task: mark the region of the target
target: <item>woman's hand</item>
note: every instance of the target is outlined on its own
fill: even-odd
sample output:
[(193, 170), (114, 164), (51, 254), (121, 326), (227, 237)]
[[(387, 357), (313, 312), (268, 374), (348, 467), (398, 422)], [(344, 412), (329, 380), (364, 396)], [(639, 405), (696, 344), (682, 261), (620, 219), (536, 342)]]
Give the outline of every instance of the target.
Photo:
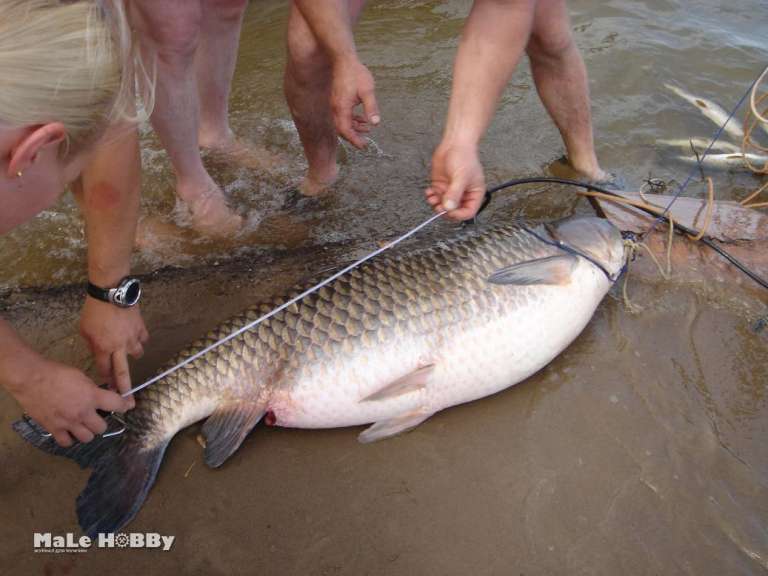
[[(124, 393), (131, 389), (131, 383), (127, 355), (137, 358), (143, 356), (143, 344), (148, 340), (148, 334), (138, 306), (130, 308), (119, 308), (110, 303), (103, 302), (87, 297), (81, 313), (80, 331), (92, 351), (99, 377), (112, 388)], [(127, 400), (131, 408), (133, 407), (133, 397), (129, 396)]]
[(66, 447), (71, 446), (73, 437), (82, 442), (90, 442), (95, 435), (103, 433), (107, 427), (106, 421), (97, 414), (97, 409), (110, 412), (124, 412), (132, 407), (131, 403), (115, 392), (100, 388), (83, 373), (75, 368), (35, 355), (33, 359), (28, 358), (24, 360), (23, 369), (24, 373), (17, 385), (7, 387), (27, 414), (50, 433), (59, 445)]

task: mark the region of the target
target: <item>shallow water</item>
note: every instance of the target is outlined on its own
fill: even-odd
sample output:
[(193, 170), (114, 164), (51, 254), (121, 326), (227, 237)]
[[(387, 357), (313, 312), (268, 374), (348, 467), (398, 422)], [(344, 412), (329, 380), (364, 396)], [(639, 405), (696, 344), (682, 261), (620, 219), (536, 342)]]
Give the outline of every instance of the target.
[[(236, 573), (258, 569), (291, 574), (562, 574), (759, 574), (768, 569), (767, 336), (753, 334), (748, 321), (762, 303), (727, 286), (705, 292), (671, 283), (635, 283), (630, 291), (644, 312), (631, 314), (619, 300), (608, 297), (581, 338), (543, 372), (503, 394), (439, 414), (410, 434), (371, 446), (358, 446), (352, 430), (300, 431), (259, 428), (227, 465), (217, 471), (205, 470), (192, 426), (174, 442), (149, 500), (130, 529), (177, 535), (172, 553), (131, 553), (131, 570)], [(231, 106), (235, 131), (290, 159), (278, 175), (267, 177), (212, 164), (212, 171), (253, 226), (246, 241), (206, 242), (184, 233), (171, 249), (137, 254), (136, 270), (143, 273), (174, 265), (148, 278), (144, 311), (153, 339), (148, 355), (135, 366), (134, 378), (146, 377), (184, 344), (238, 310), (305, 277), (340, 264), (420, 222), (430, 214), (421, 199), (432, 149), (439, 138), (450, 86), (450, 65), (468, 2), (371, 2), (357, 30), (360, 53), (376, 77), (383, 122), (369, 151), (344, 153), (341, 179), (333, 196), (286, 208), (281, 190), (301, 176), (300, 146), (281, 95), (285, 2), (254, 1), (247, 16)], [(673, 160), (680, 152), (657, 145), (656, 140), (711, 136), (716, 126), (662, 86), (669, 82), (730, 109), (768, 59), (758, 0), (747, 0), (727, 9), (715, 2), (572, 1), (573, 25), (590, 74), (598, 154), (605, 168), (620, 172), (633, 189), (649, 176), (682, 181), (690, 168)], [(0, 241), (0, 289), (15, 289), (0, 304), (22, 332), (40, 351), (86, 368), (91, 362), (76, 332), (78, 292), (27, 289), (64, 285), (84, 279), (84, 242), (74, 203), (66, 197), (60, 205)], [(87, 477), (73, 466), (32, 451), (7, 429), (19, 411), (11, 399), (0, 394), (0, 455), (9, 465), (0, 474), (4, 521), (0, 526), (0, 557), (23, 573), (95, 573), (116, 567), (115, 553), (45, 556), (32, 554), (33, 531), (74, 532), (73, 501)], [(525, 63), (512, 80), (481, 150), (489, 182), (541, 172), (563, 152), (559, 137), (540, 106)], [(156, 140), (146, 128), (143, 137), (145, 172), (144, 209), (170, 225), (177, 221), (168, 164)], [(574, 210), (575, 200), (556, 189), (531, 188), (497, 197), (496, 215), (522, 210), (532, 217), (562, 216)], [(758, 181), (746, 174), (715, 173), (718, 199), (742, 198)], [(450, 227), (425, 233), (424, 242)], [(687, 193), (702, 195), (698, 183)]]
[[(285, 209), (285, 188), (300, 178), (304, 167), (300, 145), (282, 96), (283, 30), (286, 10), (283, 2), (261, 1), (251, 6), (244, 29), (238, 68), (232, 96), (232, 124), (237, 133), (286, 158), (286, 164), (270, 177), (209, 162), (213, 174), (229, 193), (236, 209), (249, 219), (249, 233), (238, 242), (210, 242), (187, 233), (174, 251), (140, 251), (134, 269), (143, 273), (166, 265), (191, 266), (219, 261), (235, 254), (263, 254), (281, 243), (260, 224), (278, 214), (298, 228), (310, 221), (301, 243), (306, 246), (344, 241), (358, 244), (372, 236), (390, 237), (421, 221), (427, 213), (422, 197), (432, 150), (440, 136), (450, 85), (452, 57), (469, 2), (372, 2), (365, 11), (357, 33), (361, 56), (375, 74), (384, 123), (374, 134), (375, 145), (363, 153), (347, 147), (342, 155), (343, 174), (333, 198)], [(624, 176), (630, 188), (637, 188), (648, 175), (681, 181), (690, 169), (673, 158), (687, 152), (656, 145), (656, 140), (712, 136), (716, 127), (693, 107), (662, 86), (672, 82), (699, 97), (710, 99), (730, 110), (764, 63), (767, 49), (755, 14), (760, 2), (740, 2), (738, 9), (723, 10), (715, 2), (698, 2), (694, 11), (684, 2), (572, 2), (573, 25), (590, 74), (597, 148), (603, 166)], [(75, 203), (67, 196), (60, 204), (0, 241), (0, 290), (24, 286), (47, 286), (84, 280), (85, 242)], [(484, 142), (482, 156), (489, 184), (520, 175), (541, 174), (563, 151), (557, 132), (546, 116), (535, 92), (527, 65), (524, 61), (504, 94), (499, 110)], [(149, 127), (143, 126), (144, 213), (170, 223), (184, 219), (174, 209), (173, 178), (165, 155)], [(716, 172), (718, 199), (742, 197), (757, 184), (751, 176)], [(558, 214), (562, 207), (543, 200), (530, 207), (537, 215)], [(703, 195), (704, 188), (697, 184), (689, 189), (689, 195)]]

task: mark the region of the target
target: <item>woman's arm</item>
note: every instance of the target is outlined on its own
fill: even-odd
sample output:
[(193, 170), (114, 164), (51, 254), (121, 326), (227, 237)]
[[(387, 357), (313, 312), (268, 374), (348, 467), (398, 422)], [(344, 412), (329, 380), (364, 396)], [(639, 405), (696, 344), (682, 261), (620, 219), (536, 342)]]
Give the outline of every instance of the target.
[(129, 402), (115, 393), (98, 388), (86, 375), (74, 368), (46, 359), (24, 343), (7, 322), (0, 318), (0, 383), (18, 402), (26, 413), (53, 435), (56, 441), (63, 446), (71, 445), (73, 437), (83, 442), (87, 442), (106, 429), (106, 422), (97, 414), (96, 409), (123, 412), (131, 407)]
[[(88, 275), (91, 282), (100, 287), (114, 287), (129, 273), (132, 249), (134, 244), (139, 211), (141, 178), (138, 136), (136, 126), (122, 124), (109, 129), (96, 149), (83, 173), (77, 195), (85, 220), (88, 243)], [(143, 353), (142, 344), (147, 340), (148, 335), (138, 306), (126, 309), (86, 296), (81, 315), (80, 329), (93, 354), (98, 373), (103, 380), (122, 392), (129, 390), (131, 385), (127, 356), (140, 357)]]

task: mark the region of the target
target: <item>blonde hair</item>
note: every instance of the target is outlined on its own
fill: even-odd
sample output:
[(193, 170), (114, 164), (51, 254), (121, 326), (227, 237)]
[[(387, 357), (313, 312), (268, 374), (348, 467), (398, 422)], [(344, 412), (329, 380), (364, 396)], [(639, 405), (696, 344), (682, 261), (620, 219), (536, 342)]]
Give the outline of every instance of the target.
[[(62, 154), (76, 153), (95, 141), (110, 123), (122, 120), (135, 120), (135, 70), (145, 73), (133, 44), (122, 0), (0, 0), (0, 123), (14, 127), (60, 122), (64, 124), (69, 138)], [(145, 110), (151, 109), (151, 98), (145, 97)]]

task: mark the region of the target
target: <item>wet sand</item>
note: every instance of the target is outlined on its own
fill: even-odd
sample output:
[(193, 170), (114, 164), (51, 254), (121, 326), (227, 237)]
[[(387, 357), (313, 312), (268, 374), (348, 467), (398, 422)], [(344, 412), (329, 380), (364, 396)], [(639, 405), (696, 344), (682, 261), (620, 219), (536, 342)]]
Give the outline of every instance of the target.
[[(4, 522), (0, 523), (0, 556), (15, 574), (185, 573), (194, 574), (282, 573), (287, 574), (759, 574), (767, 567), (768, 467), (767, 334), (754, 335), (746, 319), (750, 311), (723, 306), (690, 290), (634, 283), (634, 300), (652, 305), (641, 314), (628, 313), (621, 302), (609, 295), (582, 336), (561, 356), (535, 377), (496, 396), (440, 413), (409, 434), (368, 446), (356, 443), (357, 429), (302, 431), (258, 426), (237, 453), (218, 471), (205, 468), (196, 424), (176, 436), (145, 506), (126, 530), (177, 536), (172, 551), (92, 550), (84, 554), (33, 554), (33, 532), (77, 533), (73, 502), (88, 477), (76, 465), (29, 449), (6, 425), (19, 416), (17, 406), (5, 395), (0, 398), (0, 453), (6, 465), (0, 475)], [(135, 366), (134, 379), (145, 378), (181, 346), (248, 304), (291, 285), (303, 263), (312, 262), (306, 275), (324, 268), (323, 259), (287, 253), (275, 264), (251, 268), (245, 261), (191, 271), (166, 272), (147, 279), (144, 312), (153, 338), (148, 355)], [(25, 294), (4, 302), (4, 313), (37, 348), (52, 357), (85, 366), (89, 357), (76, 332), (77, 298), (71, 289), (55, 293)]]
[[(628, 287), (640, 313), (629, 312), (616, 293), (606, 298), (582, 336), (542, 372), (501, 394), (439, 413), (407, 435), (371, 445), (357, 444), (358, 429), (303, 431), (258, 426), (234, 456), (217, 471), (204, 467), (196, 424), (175, 437), (145, 506), (126, 530), (177, 536), (172, 551), (91, 550), (83, 554), (35, 554), (33, 532), (78, 533), (73, 503), (89, 475), (74, 464), (34, 451), (9, 430), (20, 409), (0, 391), (0, 574), (169, 574), (407, 575), (684, 574), (700, 575), (763, 574), (768, 568), (768, 333), (750, 329), (768, 299), (752, 290), (638, 277)], [(145, 357), (133, 365), (134, 381), (146, 379), (182, 347), (229, 316), (304, 279), (333, 270), (429, 216), (420, 194), (446, 103), (455, 38), (468, 3), (454, 2), (370, 3), (359, 30), (360, 52), (376, 76), (385, 124), (376, 132), (377, 151), (344, 154), (342, 179), (331, 197), (287, 207), (280, 191), (303, 170), (299, 160), (274, 180), (226, 170), (217, 171), (235, 205), (252, 216), (254, 228), (247, 241), (211, 243), (184, 236), (168, 251), (141, 251), (136, 266), (146, 279), (142, 308), (152, 339)], [(608, 168), (620, 170), (634, 186), (649, 174), (681, 180), (687, 169), (669, 163), (672, 152), (653, 146), (656, 139), (712, 134), (713, 126), (670, 95), (659, 96), (660, 82), (674, 77), (691, 92), (731, 105), (767, 53), (753, 16), (759, 3), (723, 12), (715, 2), (703, 2), (694, 15), (681, 2), (573, 2), (574, 26), (591, 75), (599, 156)], [(92, 371), (91, 359), (77, 332), (83, 270), (83, 244), (73, 207), (66, 202), (0, 244), (0, 310), (41, 353)], [(285, 2), (254, 2), (247, 16), (233, 98), (233, 120), (236, 130), (296, 159), (300, 151), (279, 92)], [(561, 152), (557, 133), (543, 114), (524, 65), (512, 82), (482, 149), (489, 182), (543, 171)], [(487, 219), (522, 213), (532, 218), (554, 218), (589, 209), (559, 188), (531, 187), (497, 197)], [(144, 134), (145, 214), (161, 215), (161, 226), (173, 225), (173, 197), (167, 163), (152, 135)], [(718, 198), (742, 198), (756, 181), (748, 175), (719, 174)], [(451, 227), (439, 225), (414, 243), (435, 241)]]

